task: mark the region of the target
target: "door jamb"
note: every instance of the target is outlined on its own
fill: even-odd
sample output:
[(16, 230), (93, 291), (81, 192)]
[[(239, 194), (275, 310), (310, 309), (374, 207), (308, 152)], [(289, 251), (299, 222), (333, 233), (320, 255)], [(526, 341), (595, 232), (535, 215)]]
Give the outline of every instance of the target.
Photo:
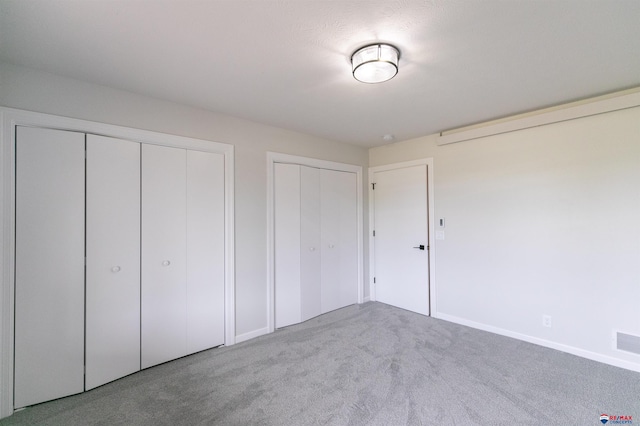
[(423, 159), (413, 160), (372, 167), (368, 168), (369, 192), (369, 288), (370, 300), (375, 301), (376, 297), (374, 281), (375, 275), (375, 240), (373, 233), (375, 226), (374, 219), (375, 215), (374, 192), (372, 183), (375, 183), (374, 177), (374, 173), (378, 172), (398, 169), (421, 165), (427, 165), (427, 174), (428, 228), (428, 236), (429, 252), (428, 256), (429, 264), (429, 315), (433, 317), (437, 317), (437, 293), (435, 269), (436, 246), (435, 241), (435, 222), (434, 187), (433, 158), (424, 158)]

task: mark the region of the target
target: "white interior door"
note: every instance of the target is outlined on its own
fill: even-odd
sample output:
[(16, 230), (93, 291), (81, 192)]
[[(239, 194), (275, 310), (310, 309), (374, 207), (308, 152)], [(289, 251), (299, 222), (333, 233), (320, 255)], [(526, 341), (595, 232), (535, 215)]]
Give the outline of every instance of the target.
[(320, 170), (321, 238), (321, 304), (323, 313), (338, 309), (351, 304), (357, 303), (358, 289), (357, 224), (357, 186), (355, 173), (322, 169)]
[(18, 408), (84, 391), (84, 293), (85, 135), (81, 133), (24, 127), (17, 127), (16, 156), (16, 240), (15, 275), (15, 386), (14, 407)]
[(429, 279), (427, 169), (427, 165), (414, 166), (375, 172), (374, 177), (375, 188), (373, 192), (374, 199), (375, 259), (375, 297), (378, 301), (429, 316)]
[(187, 309), (187, 353), (192, 353), (220, 345), (224, 343), (224, 239), (224, 157), (219, 154), (188, 150), (187, 155)]
[(86, 270), (86, 369), (85, 386), (87, 390), (140, 370), (140, 143), (94, 135), (87, 135), (87, 166), (86, 183), (87, 187), (86, 214), (87, 219), (86, 242), (87, 263)]
[(186, 150), (175, 148), (143, 144), (142, 149), (142, 316), (141, 322), (142, 328), (141, 365), (145, 368), (186, 355), (187, 343), (186, 249)]

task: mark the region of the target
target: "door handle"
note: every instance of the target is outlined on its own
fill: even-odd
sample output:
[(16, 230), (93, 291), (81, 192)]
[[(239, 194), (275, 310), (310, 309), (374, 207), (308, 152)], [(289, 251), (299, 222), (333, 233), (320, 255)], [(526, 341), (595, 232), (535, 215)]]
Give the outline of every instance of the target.
[(418, 245), (420, 246), (412, 247), (420, 250), (425, 250), (425, 246), (423, 245)]

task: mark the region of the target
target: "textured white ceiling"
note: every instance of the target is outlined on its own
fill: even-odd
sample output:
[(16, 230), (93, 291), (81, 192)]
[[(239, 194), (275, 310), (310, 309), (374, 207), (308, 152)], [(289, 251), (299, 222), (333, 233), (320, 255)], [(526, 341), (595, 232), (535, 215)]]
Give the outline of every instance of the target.
[[(375, 1), (283, 0), (0, 0), (0, 60), (8, 62), (332, 139), (364, 146), (382, 146), (384, 134), (393, 134), (399, 141), (464, 125), (640, 85), (640, 0), (395, 0)], [(400, 72), (392, 81), (377, 85), (358, 83), (351, 75), (349, 55), (360, 46), (377, 41), (389, 42), (401, 49)]]

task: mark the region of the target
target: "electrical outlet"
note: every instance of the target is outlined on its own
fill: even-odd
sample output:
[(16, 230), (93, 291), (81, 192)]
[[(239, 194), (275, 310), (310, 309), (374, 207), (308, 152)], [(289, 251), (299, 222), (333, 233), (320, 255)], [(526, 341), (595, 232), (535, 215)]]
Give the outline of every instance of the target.
[(552, 319), (550, 315), (543, 315), (542, 320), (542, 325), (545, 327), (551, 328), (552, 326)]

